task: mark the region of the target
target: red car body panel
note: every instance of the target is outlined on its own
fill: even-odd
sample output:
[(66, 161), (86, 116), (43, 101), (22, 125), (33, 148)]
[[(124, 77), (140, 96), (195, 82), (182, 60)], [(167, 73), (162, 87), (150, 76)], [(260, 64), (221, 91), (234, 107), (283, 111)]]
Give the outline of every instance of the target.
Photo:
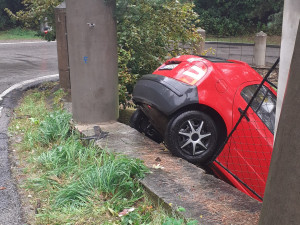
[[(246, 63), (233, 60), (214, 62), (198, 56), (188, 55), (174, 58), (167, 61), (152, 73), (157, 75), (166, 76), (197, 87), (199, 99), (199, 104), (208, 106), (216, 111), (224, 120), (227, 130), (228, 135), (240, 117), (239, 107), (243, 110), (247, 107), (247, 103), (242, 97), (240, 93), (247, 86), (261, 83), (262, 77)], [(238, 139), (233, 148), (228, 148), (232, 143), (229, 141), (217, 159), (224, 166), (238, 177), (259, 195), (263, 197), (264, 193), (264, 189), (267, 178), (272, 153), (274, 136), (266, 127), (266, 126), (250, 107), (247, 115), (251, 121), (249, 123), (244, 117), (230, 140)], [(217, 176), (228, 181), (240, 190), (253, 197), (260, 200), (257, 196), (250, 191), (230, 173), (217, 163), (215, 161), (211, 166)], [(174, 69), (164, 69), (166, 65), (174, 65)], [(267, 84), (265, 85), (276, 96), (276, 92)]]

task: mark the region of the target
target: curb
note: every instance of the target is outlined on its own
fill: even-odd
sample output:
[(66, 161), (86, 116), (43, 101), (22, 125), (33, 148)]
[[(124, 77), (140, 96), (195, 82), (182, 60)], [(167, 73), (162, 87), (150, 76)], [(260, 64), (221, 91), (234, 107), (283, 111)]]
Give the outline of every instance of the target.
[(10, 45), (25, 44), (41, 44), (52, 43), (56, 43), (56, 41), (49, 41), (35, 40), (37, 41), (33, 40), (18, 40), (16, 41), (10, 40), (8, 41), (0, 41), (0, 45)]
[(58, 74), (55, 74), (25, 81), (18, 83), (10, 87), (0, 94), (0, 160), (0, 186), (5, 187), (1, 190), (0, 197), (0, 225), (9, 224), (25, 224), (24, 220), (24, 210), (20, 198), (20, 194), (17, 187), (17, 182), (13, 176), (11, 168), (15, 167), (10, 160), (8, 145), (9, 140), (8, 135), (8, 126), (13, 110), (21, 96), (23, 92), (31, 88), (35, 87), (44, 82), (50, 81), (54, 81), (58, 80)]
[(13, 85), (0, 94), (0, 118), (1, 116), (1, 111), (3, 108), (1, 105), (3, 101), (3, 98), (14, 90), (25, 91), (28, 89), (38, 85), (44, 82), (55, 81), (56, 81), (59, 79), (59, 75), (57, 74), (53, 74), (55, 75), (50, 75), (37, 78), (24, 81)]

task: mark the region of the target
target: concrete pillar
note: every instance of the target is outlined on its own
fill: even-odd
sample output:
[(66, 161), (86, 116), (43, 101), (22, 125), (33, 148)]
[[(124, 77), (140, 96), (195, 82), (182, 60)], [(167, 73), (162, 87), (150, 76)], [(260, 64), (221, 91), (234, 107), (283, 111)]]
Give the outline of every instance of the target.
[(74, 120), (80, 123), (97, 123), (115, 120), (118, 118), (118, 70), (116, 21), (114, 16), (116, 4), (115, 0), (106, 1), (102, 0), (66, 0), (67, 12), (68, 45), (69, 53), (69, 57), (71, 80), (72, 108)]
[(254, 65), (257, 66), (265, 66), (266, 47), (267, 34), (266, 34), (262, 31), (258, 33), (257, 33), (255, 37), (254, 54)]
[(196, 49), (196, 55), (201, 55), (201, 54), (204, 50), (205, 49), (205, 45), (206, 31), (204, 29), (200, 28), (198, 28), (197, 31), (198, 34), (202, 36), (201, 37), (204, 39), (199, 43), (197, 43), (195, 47)]
[(299, 74), (300, 68), (300, 28), (298, 31), (295, 47), (291, 65), (289, 77), (277, 130), (272, 158), (266, 186), (262, 210), (259, 225), (281, 225), (285, 224), (292, 225), (296, 225), (300, 224), (300, 151), (300, 97), (300, 78)]
[(285, 0), (284, 3), (283, 19), (282, 36), (280, 55), (280, 64), (279, 71), (278, 86), (277, 101), (276, 112), (275, 127), (275, 131), (276, 131), (278, 123), (285, 91), (290, 67), (291, 60), (294, 48), (297, 30), (298, 22), (300, 18), (300, 0)]
[(57, 49), (58, 59), (59, 79), (60, 83), (60, 87), (64, 89), (68, 94), (68, 99), (70, 99), (71, 90), (70, 73), (69, 66), (68, 45), (67, 39), (66, 20), (66, 6), (65, 2), (64, 2), (59, 5), (59, 6), (55, 8), (55, 13), (56, 33)]

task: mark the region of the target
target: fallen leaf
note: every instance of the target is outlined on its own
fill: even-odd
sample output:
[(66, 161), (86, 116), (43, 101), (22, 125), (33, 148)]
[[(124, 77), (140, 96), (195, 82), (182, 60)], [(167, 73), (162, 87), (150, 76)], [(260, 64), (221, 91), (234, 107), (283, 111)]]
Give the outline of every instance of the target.
[(152, 167), (152, 168), (157, 169), (164, 169), (164, 167), (159, 164), (155, 165), (155, 163)]
[(5, 190), (7, 188), (5, 187), (0, 187), (0, 190)]
[(118, 215), (113, 209), (109, 208), (108, 209), (109, 211), (112, 216), (114, 216)]
[(129, 213), (135, 210), (135, 208), (131, 208), (129, 209), (125, 209), (117, 215), (119, 216), (120, 217), (121, 217), (128, 214)]

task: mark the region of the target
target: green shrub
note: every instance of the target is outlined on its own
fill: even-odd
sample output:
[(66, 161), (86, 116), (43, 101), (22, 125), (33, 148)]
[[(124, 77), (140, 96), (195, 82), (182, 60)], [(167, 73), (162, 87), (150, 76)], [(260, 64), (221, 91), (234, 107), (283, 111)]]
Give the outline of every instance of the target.
[(129, 105), (128, 100), (131, 99), (131, 95), (136, 79), (143, 75), (151, 73), (169, 57), (173, 57), (182, 54), (189, 53), (180, 47), (180, 43), (184, 44), (187, 43), (191, 44), (198, 43), (202, 40), (196, 31), (194, 23), (198, 16), (193, 10), (193, 4), (187, 3), (181, 3), (175, 0), (160, 0), (155, 1), (141, 0), (121, 0), (117, 2), (117, 21), (119, 66), (120, 98), (120, 102), (125, 107)]

